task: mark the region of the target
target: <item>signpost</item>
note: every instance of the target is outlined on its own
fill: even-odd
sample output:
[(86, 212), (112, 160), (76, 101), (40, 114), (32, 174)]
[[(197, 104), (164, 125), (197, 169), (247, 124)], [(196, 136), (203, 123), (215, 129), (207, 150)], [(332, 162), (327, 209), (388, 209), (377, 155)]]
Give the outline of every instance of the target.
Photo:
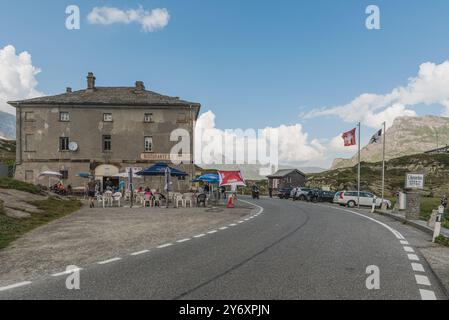
[(439, 206), (438, 210), (438, 214), (436, 218), (433, 237), (433, 241), (435, 244), (436, 237), (437, 239), (440, 234), (441, 230), (441, 225), (445, 208), (444, 206)]
[(405, 216), (406, 214), (406, 219), (411, 220), (419, 220), (420, 211), (421, 195), (419, 191), (424, 189), (424, 174), (420, 173), (410, 173), (406, 175), (405, 188), (407, 190), (406, 197), (406, 209)]

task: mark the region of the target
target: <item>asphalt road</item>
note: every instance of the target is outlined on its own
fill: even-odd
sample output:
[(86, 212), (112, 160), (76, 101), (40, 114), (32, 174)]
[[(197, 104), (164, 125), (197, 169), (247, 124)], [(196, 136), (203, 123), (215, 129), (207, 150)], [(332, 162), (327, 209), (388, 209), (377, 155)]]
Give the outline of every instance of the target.
[[(122, 257), (117, 261), (85, 268), (80, 274), (80, 290), (67, 290), (65, 284), (67, 276), (51, 277), (21, 287), (0, 291), (0, 299), (216, 299), (220, 300), (250, 299), (412, 299), (417, 300), (434, 295), (439, 299), (446, 298), (438, 283), (419, 254), (407, 252), (400, 238), (385, 226), (357, 214), (334, 207), (274, 199), (262, 199), (253, 202), (264, 208), (263, 214), (245, 222), (211, 234), (183, 242), (173, 242), (173, 246), (152, 249), (139, 255)], [(378, 266), (380, 273), (380, 290), (367, 290), (366, 283), (368, 266)], [(413, 270), (409, 254), (417, 254), (424, 271)], [(431, 285), (423, 283), (425, 276)]]

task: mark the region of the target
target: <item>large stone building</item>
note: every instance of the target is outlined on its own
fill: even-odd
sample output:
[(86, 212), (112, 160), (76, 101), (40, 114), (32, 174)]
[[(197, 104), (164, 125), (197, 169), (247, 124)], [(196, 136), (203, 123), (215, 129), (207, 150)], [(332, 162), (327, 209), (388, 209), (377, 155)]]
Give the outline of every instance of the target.
[[(74, 92), (68, 87), (65, 94), (12, 102), (8, 103), (16, 108), (17, 124), (16, 178), (23, 181), (45, 184), (37, 179), (40, 173), (47, 170), (60, 172), (66, 184), (76, 187), (85, 185), (86, 180), (77, 176), (80, 172), (95, 174), (96, 179), (103, 182), (108, 179), (118, 184), (117, 174), (123, 172), (129, 167), (146, 168), (158, 162), (170, 163), (172, 147), (178, 143), (170, 141), (170, 135), (176, 129), (186, 129), (190, 135), (190, 156), (184, 158), (182, 163), (176, 167), (190, 174), (186, 178), (172, 185), (186, 188), (195, 172), (193, 157), (194, 152), (193, 139), (194, 128), (201, 106), (200, 104), (181, 100), (176, 97), (165, 96), (145, 89), (143, 82), (137, 81), (134, 87), (96, 87), (94, 74), (89, 73), (87, 79), (87, 89)], [(136, 181), (141, 184), (160, 188), (162, 183), (160, 178), (145, 178)]]

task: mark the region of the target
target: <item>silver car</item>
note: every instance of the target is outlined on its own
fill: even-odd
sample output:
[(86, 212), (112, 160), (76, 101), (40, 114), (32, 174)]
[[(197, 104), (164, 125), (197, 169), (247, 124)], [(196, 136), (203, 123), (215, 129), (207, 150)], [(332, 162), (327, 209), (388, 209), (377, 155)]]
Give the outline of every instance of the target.
[[(358, 191), (340, 191), (342, 192), (337, 192), (334, 198), (334, 203), (335, 203), (353, 208), (358, 205)], [(367, 206), (371, 207), (374, 202), (376, 207), (381, 207), (382, 199), (369, 192), (360, 192), (360, 206)], [(387, 208), (391, 208), (392, 204), (390, 200), (384, 199), (383, 203), (385, 204)]]

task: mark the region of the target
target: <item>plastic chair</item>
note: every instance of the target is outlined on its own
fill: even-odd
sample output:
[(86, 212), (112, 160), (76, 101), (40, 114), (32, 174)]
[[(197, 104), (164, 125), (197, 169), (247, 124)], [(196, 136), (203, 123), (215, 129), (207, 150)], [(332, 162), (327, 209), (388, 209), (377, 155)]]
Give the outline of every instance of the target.
[(147, 202), (149, 205), (149, 207), (152, 207), (153, 200), (153, 196), (150, 194), (145, 194), (143, 200), (143, 206), (146, 207), (147, 207)]
[(118, 205), (118, 207), (121, 207), (121, 202), (122, 194), (118, 192), (116, 193), (112, 196), (112, 205), (114, 205), (115, 201)]
[(199, 194), (197, 197), (197, 205), (199, 208), (202, 204), (205, 208), (206, 207), (207, 195), (205, 194)]
[(188, 194), (184, 194), (183, 197), (184, 203), (184, 207), (187, 207), (187, 203), (189, 203), (189, 205), (192, 209), (194, 205), (194, 195), (191, 193), (186, 193)]

